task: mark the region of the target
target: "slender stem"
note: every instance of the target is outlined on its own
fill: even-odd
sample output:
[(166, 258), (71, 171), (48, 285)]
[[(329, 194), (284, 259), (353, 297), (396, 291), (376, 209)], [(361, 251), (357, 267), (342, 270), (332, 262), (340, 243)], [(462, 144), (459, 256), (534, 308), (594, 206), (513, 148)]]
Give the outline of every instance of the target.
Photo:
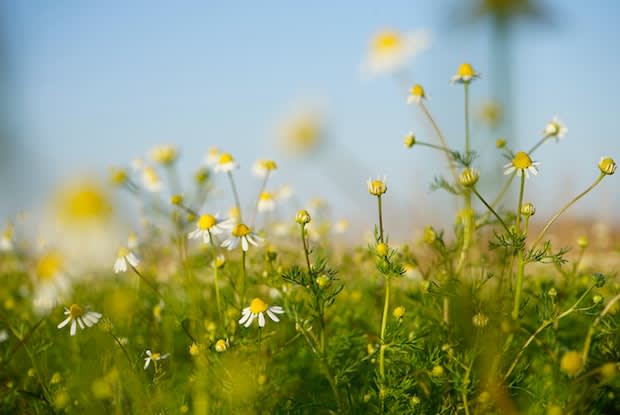
[(457, 262), (456, 273), (459, 274), (462, 268), (465, 263), (469, 249), (472, 244), (473, 240), (474, 222), (474, 217), (471, 200), (471, 192), (467, 190), (464, 195), (465, 203), (465, 207), (464, 211), (466, 216), (465, 218), (464, 224), (463, 243), (458, 263)]
[(241, 306), (245, 305), (246, 289), (246, 251), (242, 250), (242, 275), (241, 296)]
[(222, 310), (218, 279), (219, 269), (217, 265), (217, 248), (215, 244), (213, 236), (210, 231), (208, 231), (210, 244), (213, 251), (214, 263), (214, 285), (216, 296), (216, 300), (218, 312), (218, 316), (221, 322), (223, 317)]
[(390, 279), (385, 277), (385, 293), (383, 313), (381, 326), (380, 333), (380, 343), (381, 341), (379, 362), (380, 368), (380, 376), (383, 382), (385, 379), (385, 369), (384, 358), (385, 350), (387, 346), (385, 340), (385, 333), (387, 325), (387, 316), (389, 311), (390, 289)]
[(595, 327), (599, 324), (602, 319), (612, 308), (615, 303), (620, 300), (620, 293), (610, 300), (606, 306), (593, 322), (589, 328), (584, 344), (583, 351), (583, 366), (585, 368), (591, 345), (592, 339), (594, 333)]
[(517, 320), (519, 316), (520, 305), (522, 290), (524, 275), (525, 262), (524, 257), (523, 250), (519, 250), (518, 255), (518, 265), (516, 286), (514, 302), (513, 310), (511, 315), (513, 320)]
[(467, 386), (469, 385), (470, 379), (469, 380), (471, 370), (471, 366), (468, 366), (466, 370), (464, 382), (465, 389), (461, 392), (461, 397), (462, 397), (465, 414), (466, 415), (470, 415), (468, 403), (467, 390)]
[(123, 352), (131, 368), (135, 371), (135, 366), (134, 362), (130, 357), (125, 347), (119, 339), (111, 332), (109, 332), (110, 335), (121, 349)]
[(520, 185), (519, 196), (516, 214), (516, 220), (515, 225), (516, 231), (519, 235), (521, 232), (520, 226), (521, 214), (521, 210), (523, 202), (524, 191), (525, 183), (525, 172), (522, 172), (521, 176), (520, 177)]
[(601, 173), (597, 179), (584, 191), (575, 197), (553, 216), (538, 235), (532, 244), (532, 249), (539, 243), (550, 226), (568, 209), (575, 203), (584, 196), (588, 193), (605, 177), (605, 173)]
[(233, 177), (232, 173), (233, 172), (229, 171), (227, 172), (232, 189), (235, 202), (235, 205), (238, 211), (239, 217), (239, 223), (243, 223), (241, 211), (241, 208), (239, 196), (236, 187)]
[[(424, 114), (431, 124), (439, 140), (441, 145), (444, 149), (448, 150), (449, 148), (444, 137), (442, 133), (431, 114), (427, 108), (423, 100), (419, 101), (419, 106)], [(446, 156), (448, 160), (448, 165), (451, 173), (455, 182), (458, 182), (458, 175), (452, 157), (446, 153)]]
[(516, 171), (511, 174), (510, 179), (505, 182), (504, 186), (491, 204), (491, 206), (495, 208), (503, 199), (510, 187), (517, 173), (516, 174)]
[(268, 179), (270, 175), (270, 171), (267, 171), (267, 172), (265, 176), (259, 189), (259, 190), (256, 202), (252, 216), (251, 224), (250, 228), (254, 228), (255, 223), (258, 212), (258, 208), (262, 193), (265, 191), (266, 186)]
[(156, 294), (161, 299), (165, 301), (165, 299), (153, 283), (143, 276), (141, 272), (138, 271), (136, 267), (135, 268), (132, 264), (128, 264), (131, 268), (141, 280), (149, 286)]
[(465, 81), (464, 86), (464, 102), (465, 124), (465, 148), (466, 156), (469, 156), (471, 149), (470, 137), (469, 118), (469, 87), (470, 83)]
[(262, 332), (262, 328), (259, 327), (257, 339), (257, 347), (256, 366), (256, 370), (257, 376), (260, 375), (261, 371), (261, 367), (260, 363), (261, 359), (261, 352)]
[(311, 276), (312, 271), (309, 256), (309, 250), (306, 239), (305, 232), (305, 224), (301, 224), (300, 227), (300, 234), (303, 246), (306, 263), (309, 276)]
[(510, 230), (506, 224), (496, 211), (494, 210), (492, 206), (487, 203), (487, 202), (479, 193), (475, 188), (476, 187), (472, 187), (472, 191), (487, 208), (498, 220), (502, 225), (506, 231), (510, 234)]
[(380, 194), (378, 197), (377, 195), (378, 206), (379, 226), (379, 242), (383, 243), (384, 241), (383, 221), (382, 214), (382, 199)]
[(590, 292), (595, 286), (590, 286), (578, 299), (570, 308), (553, 319), (544, 321), (540, 327), (532, 334), (524, 344), (516, 356), (508, 370), (504, 376), (504, 380), (507, 380), (510, 375), (515, 368), (519, 360), (525, 351), (526, 348), (532, 343), (536, 336), (542, 332), (546, 328), (562, 319), (567, 316), (576, 311), (577, 307), (580, 303)]
[(548, 137), (543, 137), (528, 151), (528, 155), (530, 155), (537, 149), (546, 141)]
[(452, 150), (448, 149), (450, 148), (445, 148), (441, 146), (435, 145), (435, 144), (418, 141), (416, 141), (414, 145), (415, 146), (424, 146), (435, 149), (440, 151), (445, 152), (449, 154), (452, 154)]

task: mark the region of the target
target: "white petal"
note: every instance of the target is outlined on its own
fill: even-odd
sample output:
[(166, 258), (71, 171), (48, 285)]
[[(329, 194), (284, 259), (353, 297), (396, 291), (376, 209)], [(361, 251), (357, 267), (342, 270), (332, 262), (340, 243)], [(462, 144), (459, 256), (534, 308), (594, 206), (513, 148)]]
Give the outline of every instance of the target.
[(144, 367), (145, 371), (147, 369), (149, 365), (151, 360), (150, 357), (146, 357), (148, 358), (145, 358), (145, 363)]
[(251, 313), (244, 313), (241, 318), (238, 322), (241, 326), (242, 325), (247, 322), (251, 315)]
[(250, 314), (250, 318), (248, 320), (244, 325), (246, 328), (250, 326), (256, 317), (256, 314)]
[(102, 317), (102, 314), (97, 312), (91, 311), (90, 311), (86, 314), (94, 317), (98, 320), (97, 321)]
[(283, 308), (279, 306), (272, 306), (268, 308), (272, 311), (272, 312), (280, 314), (283, 314), (284, 312)]
[(124, 257), (120, 257), (116, 259), (114, 266), (114, 271), (115, 273), (124, 272), (127, 270), (126, 262)]
[(188, 235), (188, 239), (195, 239), (200, 237), (201, 235), (201, 230), (199, 229), (195, 229), (195, 230), (189, 233)]
[(75, 320), (73, 320), (70, 329), (70, 335), (73, 336), (76, 334), (77, 326), (77, 324)]
[(146, 353), (149, 358), (150, 358), (152, 354), (151, 350), (146, 350)]
[(266, 311), (268, 315), (273, 321), (278, 322), (281, 320), (269, 309), (266, 310), (268, 311)]
[(170, 355), (170, 353), (167, 353), (163, 355), (159, 358), (161, 359), (165, 359), (169, 357)]
[(85, 315), (83, 319), (82, 318), (83, 323), (88, 327), (90, 327), (95, 323), (87, 316), (89, 315)]
[(126, 257), (126, 259), (133, 267), (137, 267), (140, 261), (139, 259), (134, 253), (130, 252)]
[(265, 326), (265, 318), (263, 313), (261, 311), (258, 315), (259, 328), (260, 326), (261, 328)]
[(80, 327), (81, 330), (82, 328), (82, 331), (85, 327), (84, 321), (83, 321), (82, 317), (77, 317), (77, 319), (76, 319)]
[(72, 318), (71, 317), (67, 317), (66, 319), (57, 325), (57, 328), (60, 329), (64, 327), (70, 322)]
[(249, 247), (248, 242), (248, 238), (246, 237), (242, 237), (241, 240), (242, 250), (244, 251), (248, 251)]

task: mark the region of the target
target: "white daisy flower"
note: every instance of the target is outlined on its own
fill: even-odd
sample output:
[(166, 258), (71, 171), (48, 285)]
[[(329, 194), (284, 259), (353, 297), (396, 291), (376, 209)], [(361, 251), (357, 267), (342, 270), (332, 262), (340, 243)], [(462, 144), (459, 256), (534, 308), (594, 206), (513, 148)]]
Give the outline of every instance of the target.
[(274, 160), (260, 159), (254, 164), (253, 169), (253, 173), (258, 177), (264, 178), (270, 174), (278, 168), (277, 164)]
[(86, 327), (90, 327), (98, 323), (102, 316), (100, 313), (87, 310), (76, 304), (72, 304), (69, 308), (65, 307), (64, 315), (69, 316), (56, 327), (60, 330), (71, 322), (70, 331), (70, 335), (73, 336), (77, 333), (77, 327), (79, 324), (80, 329), (85, 329)]
[(280, 186), (280, 187), (277, 192), (277, 199), (283, 201), (290, 199), (293, 196), (294, 192), (292, 186), (291, 186), (287, 184)]
[(128, 267), (127, 264), (131, 265), (133, 268), (137, 267), (140, 261), (138, 257), (129, 249), (125, 247), (121, 247), (118, 252), (117, 258), (114, 265), (113, 269), (115, 273), (126, 272)]
[(135, 249), (137, 248), (139, 244), (139, 240), (138, 235), (134, 232), (133, 231), (129, 233), (127, 241), (127, 247), (131, 250)]
[(216, 165), (218, 162), (220, 155), (219, 149), (216, 147), (210, 147), (207, 152), (207, 154), (205, 158), (205, 163), (208, 167), (212, 167)]
[(479, 78), (479, 75), (469, 63), (464, 63), (459, 66), (456, 74), (450, 79), (450, 83), (468, 83), (475, 79)]
[(171, 165), (176, 161), (178, 154), (177, 147), (170, 145), (158, 145), (151, 149), (150, 154), (150, 158), (155, 162), (162, 165), (167, 166)]
[(348, 230), (349, 226), (349, 221), (346, 219), (340, 219), (334, 223), (333, 228), (332, 228), (334, 233), (339, 234), (343, 234)]
[(235, 249), (241, 242), (242, 251), (248, 251), (250, 244), (257, 246), (262, 242), (262, 238), (256, 234), (245, 224), (239, 223), (232, 228), (231, 235), (228, 239), (224, 240), (221, 246), (231, 250)]
[(259, 212), (264, 212), (273, 211), (275, 207), (275, 196), (272, 192), (268, 192), (264, 191), (259, 196), (259, 200), (257, 206)]
[(418, 104), (419, 103), (423, 100), (427, 99), (427, 96), (424, 89), (421, 85), (417, 84), (416, 84), (410, 89), (410, 93), (407, 99), (407, 103), (410, 104), (414, 103)]
[(157, 352), (153, 352), (150, 350), (146, 350), (146, 355), (144, 369), (146, 370), (149, 366), (151, 362), (151, 361), (156, 362), (167, 358), (171, 355), (169, 353), (163, 354)]
[(389, 29), (378, 32), (374, 35), (371, 41), (367, 57), (362, 64), (362, 72), (370, 76), (398, 71), (406, 66), (409, 60), (419, 53), (428, 48), (430, 36), (425, 30), (419, 30), (415, 32), (404, 33), (394, 30)]
[(188, 239), (193, 239), (202, 238), (205, 244), (210, 243), (214, 235), (218, 235), (231, 228), (233, 225), (230, 219), (224, 220), (219, 220), (219, 214), (216, 213), (214, 216), (209, 214), (203, 214), (198, 220), (196, 224), (196, 229), (188, 234)]
[(264, 328), (266, 321), (264, 314), (265, 313), (275, 322), (279, 322), (280, 320), (276, 314), (283, 314), (284, 312), (283, 308), (279, 306), (269, 306), (265, 302), (258, 298), (254, 298), (251, 302), (249, 307), (244, 308), (242, 312), (242, 316), (238, 323), (245, 326), (246, 328), (250, 326), (255, 319), (258, 318), (258, 323), (260, 328)]
[(220, 153), (218, 160), (214, 167), (214, 172), (230, 172), (233, 170), (238, 168), (239, 166), (238, 164), (230, 153)]
[(537, 176), (538, 172), (537, 166), (541, 164), (538, 162), (533, 162), (527, 153), (521, 151), (516, 153), (512, 161), (504, 166), (505, 170), (503, 174), (508, 175), (516, 171), (519, 176), (525, 174), (526, 178), (529, 178), (529, 172)]
[(39, 314), (45, 314), (58, 304), (61, 296), (69, 292), (71, 288), (71, 281), (64, 271), (65, 257), (57, 251), (51, 250), (41, 255), (36, 264), (33, 274), (33, 283), (34, 287), (33, 300), (34, 310)]
[(566, 134), (568, 130), (562, 122), (557, 116), (554, 116), (552, 120), (545, 126), (543, 133), (545, 138), (555, 138), (556, 142), (560, 140)]
[(145, 166), (142, 172), (142, 179), (143, 185), (148, 191), (153, 192), (159, 192), (162, 187), (162, 183), (156, 170), (149, 166)]

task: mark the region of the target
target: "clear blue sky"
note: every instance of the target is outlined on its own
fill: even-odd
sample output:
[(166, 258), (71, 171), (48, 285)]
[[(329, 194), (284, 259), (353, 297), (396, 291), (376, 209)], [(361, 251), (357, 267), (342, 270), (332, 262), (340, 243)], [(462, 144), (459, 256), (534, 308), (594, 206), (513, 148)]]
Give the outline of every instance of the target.
[[(242, 193), (254, 196), (256, 183), (249, 179), (251, 163), (258, 157), (278, 157), (272, 142), (276, 125), (294, 105), (308, 101), (321, 104), (334, 145), (330, 159), (357, 160), (368, 167), (343, 176), (353, 191), (352, 201), (342, 196), (338, 187), (327, 180), (335, 173), (317, 159), (304, 164), (283, 160), (276, 183), (293, 183), (302, 200), (321, 195), (333, 200), (335, 216), (353, 216), (373, 211), (356, 208), (367, 203), (364, 182), (369, 175), (387, 174), (395, 201), (410, 203), (412, 216), (417, 209), (426, 211), (446, 199), (428, 192), (428, 185), (443, 160), (423, 148), (407, 151), (402, 146), (402, 136), (411, 129), (431, 141), (430, 131), (403, 101), (404, 93), (389, 75), (368, 81), (360, 79), (359, 66), (372, 33), (387, 26), (406, 31), (425, 27), (432, 33), (432, 47), (411, 63), (413, 78), (425, 85), (432, 98), (430, 105), (451, 143), (462, 141), (462, 89), (447, 82), (460, 62), (470, 61), (484, 76), (473, 88), (474, 106), (488, 98), (488, 25), (455, 26), (449, 16), (460, 0), (375, 2), (242, 2), (82, 1), (12, 2), (3, 6), (6, 39), (15, 103), (16, 123), (23, 137), (21, 173), (31, 178), (4, 207), (3, 216), (38, 203), (55, 183), (79, 171), (105, 171), (108, 166), (125, 164), (157, 143), (175, 143), (182, 149), (182, 170), (188, 174), (200, 163), (208, 147), (215, 145), (233, 152), (246, 169), (240, 171)], [(618, 50), (620, 7), (619, 1), (574, 2), (546, 1), (552, 24), (518, 24), (514, 62), (516, 135), (530, 147), (552, 115), (559, 115), (570, 130), (562, 144), (544, 146), (536, 157), (543, 162), (540, 176), (532, 181), (532, 198), (543, 214), (587, 185), (597, 175), (596, 164), (602, 154), (620, 159), (618, 136), (620, 54)], [(620, 205), (618, 176), (604, 181), (602, 190), (575, 211), (579, 214), (611, 215)], [(478, 129), (475, 140), (490, 147), (496, 137)]]

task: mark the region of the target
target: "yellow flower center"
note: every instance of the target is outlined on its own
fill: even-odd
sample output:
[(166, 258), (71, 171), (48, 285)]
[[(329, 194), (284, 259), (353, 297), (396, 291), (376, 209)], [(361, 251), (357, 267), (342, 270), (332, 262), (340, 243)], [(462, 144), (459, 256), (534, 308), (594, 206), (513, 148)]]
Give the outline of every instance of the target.
[(43, 255), (39, 260), (36, 266), (36, 273), (39, 278), (44, 281), (48, 281), (53, 280), (60, 271), (63, 263), (63, 259), (59, 253), (54, 252), (50, 252)]
[(176, 158), (177, 152), (176, 148), (169, 146), (162, 146), (154, 148), (151, 154), (153, 160), (161, 164), (168, 165), (174, 162)]
[(244, 224), (238, 224), (233, 228), (232, 233), (232, 235), (236, 237), (242, 237), (248, 235), (251, 231), (249, 227)]
[(57, 210), (59, 218), (67, 224), (72, 224), (96, 221), (97, 220), (105, 220), (109, 218), (112, 212), (112, 207), (109, 199), (102, 189), (96, 184), (87, 182), (75, 185), (62, 191), (59, 195), (57, 201)]
[(263, 312), (267, 310), (268, 306), (265, 302), (258, 298), (255, 298), (251, 301), (250, 308), (251, 313), (256, 314)]
[(11, 239), (13, 236), (13, 228), (11, 225), (7, 225), (3, 231), (2, 234), (2, 238), (5, 239)]
[(470, 78), (475, 77), (476, 73), (472, 66), (468, 63), (464, 63), (459, 66), (457, 73), (458, 76), (462, 78)]
[(275, 161), (271, 160), (261, 160), (260, 162), (260, 166), (264, 169), (268, 171), (272, 171), (276, 169), (277, 169), (277, 164)]
[(151, 167), (148, 167), (144, 169), (144, 176), (146, 181), (151, 184), (155, 184), (159, 182), (159, 178), (157, 174), (156, 170)]
[(121, 247), (118, 251), (118, 256), (119, 258), (123, 258), (127, 256), (127, 254), (128, 256), (130, 251), (125, 247)]
[(372, 180), (369, 184), (369, 192), (373, 195), (379, 196), (383, 194), (387, 191), (387, 187), (385, 183), (381, 180)]
[(237, 220), (240, 216), (240, 209), (236, 206), (234, 206), (229, 209), (228, 214), (231, 218), (236, 218)]
[(273, 200), (273, 194), (269, 192), (262, 192), (259, 197), (261, 201), (269, 201)]
[(219, 158), (219, 163), (222, 164), (230, 163), (234, 161), (234, 159), (230, 153), (222, 153)]
[(161, 358), (161, 354), (156, 352), (152, 352), (150, 358), (154, 361), (159, 361)]
[(419, 84), (415, 84), (411, 89), (410, 92), (412, 96), (421, 98), (425, 97), (425, 92), (424, 88), (420, 85)]
[(215, 217), (206, 213), (199, 218), (198, 223), (198, 228), (202, 230), (208, 230), (212, 228), (216, 223), (217, 221)]
[(112, 170), (111, 168), (110, 179), (113, 184), (120, 185), (126, 182), (128, 177), (126, 171), (123, 169), (117, 168), (113, 168)]
[(533, 163), (531, 159), (527, 153), (521, 151), (517, 153), (516, 153), (512, 161), (513, 166), (518, 169), (526, 169), (532, 166)]
[(76, 304), (72, 304), (69, 309), (70, 314), (71, 318), (75, 320), (77, 318), (83, 316), (84, 312), (83, 308)]
[(375, 52), (382, 53), (391, 52), (399, 48), (402, 43), (402, 39), (399, 33), (395, 31), (389, 30), (377, 34), (373, 40), (373, 48)]

